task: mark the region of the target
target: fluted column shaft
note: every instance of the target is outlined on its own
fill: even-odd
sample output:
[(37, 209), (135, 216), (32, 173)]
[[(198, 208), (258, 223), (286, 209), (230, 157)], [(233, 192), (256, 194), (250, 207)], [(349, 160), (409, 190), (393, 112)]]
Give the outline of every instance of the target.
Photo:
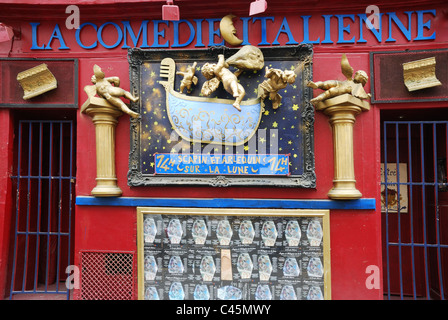
[(113, 106), (97, 105), (90, 105), (85, 108), (85, 113), (92, 117), (92, 121), (95, 127), (96, 145), (96, 167), (97, 169), (96, 186), (91, 192), (92, 196), (103, 197), (121, 196), (122, 190), (118, 187), (117, 182), (115, 160), (115, 131), (118, 121), (117, 119), (122, 115), (122, 112)]
[(356, 199), (361, 197), (362, 195), (356, 188), (356, 184), (354, 168), (353, 134), (353, 128), (355, 121), (355, 116), (362, 111), (359, 107), (351, 106), (347, 106), (343, 107), (340, 106), (327, 108), (324, 112), (326, 114), (330, 117), (329, 121), (332, 127), (333, 139), (334, 146), (333, 150), (334, 158), (334, 171), (333, 188), (328, 194), (329, 197), (335, 199)]

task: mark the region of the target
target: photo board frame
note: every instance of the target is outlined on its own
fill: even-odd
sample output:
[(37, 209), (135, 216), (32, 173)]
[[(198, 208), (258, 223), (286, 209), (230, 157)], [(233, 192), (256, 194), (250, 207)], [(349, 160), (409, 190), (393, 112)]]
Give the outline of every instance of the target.
[(138, 299), (145, 300), (283, 300), (331, 299), (331, 272), (329, 210), (275, 209), (231, 209), (144, 207), (138, 207), (137, 212), (138, 286)]

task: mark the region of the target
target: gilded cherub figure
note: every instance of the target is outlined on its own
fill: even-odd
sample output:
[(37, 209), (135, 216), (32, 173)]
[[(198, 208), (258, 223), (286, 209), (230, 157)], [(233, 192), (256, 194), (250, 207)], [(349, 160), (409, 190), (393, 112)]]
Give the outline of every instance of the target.
[(129, 108), (119, 97), (124, 97), (136, 103), (139, 99), (138, 97), (134, 97), (131, 93), (119, 87), (120, 83), (120, 79), (117, 77), (108, 77), (106, 78), (104, 73), (98, 65), (94, 65), (94, 74), (91, 79), (91, 82), (95, 85), (91, 86), (87, 86), (85, 89), (89, 96), (94, 96), (96, 92), (100, 96), (107, 100), (112, 105), (117, 107), (125, 113), (129, 115), (134, 118), (138, 118), (140, 115)]
[(180, 71), (176, 72), (176, 74), (181, 75), (183, 76), (183, 80), (181, 82), (180, 89), (180, 93), (182, 93), (186, 87), (188, 92), (192, 89), (191, 88), (192, 84), (196, 85), (198, 81), (198, 79), (195, 75), (195, 69), (197, 65), (197, 62), (194, 62), (192, 66), (188, 66), (186, 72)]
[(224, 55), (220, 54), (218, 57), (218, 63), (215, 64), (205, 63), (202, 67), (201, 71), (207, 80), (203, 85), (201, 92), (203, 95), (208, 96), (218, 88), (220, 82), (222, 82), (225, 90), (231, 94), (236, 98), (233, 106), (239, 111), (241, 111), (240, 103), (245, 95), (245, 91), (242, 85), (238, 83), (238, 79), (237, 77), (241, 74), (242, 70), (237, 70), (234, 74), (228, 69), (229, 65), (224, 59)]
[(371, 97), (371, 95), (365, 92), (364, 87), (368, 80), (368, 76), (366, 72), (362, 70), (357, 71), (353, 76), (354, 69), (351, 67), (345, 54), (343, 54), (341, 61), (341, 68), (342, 72), (347, 79), (343, 81), (334, 80), (320, 81), (317, 82), (309, 81), (306, 86), (316, 89), (322, 89), (327, 91), (310, 100), (313, 105), (315, 105), (322, 101), (332, 97), (338, 96), (346, 93), (350, 94), (360, 99), (367, 99)]
[(277, 109), (280, 105), (282, 97), (278, 92), (280, 90), (286, 88), (287, 85), (295, 82), (296, 78), (295, 72), (291, 70), (287, 70), (283, 71), (279, 69), (265, 67), (265, 78), (269, 78), (263, 81), (258, 87), (258, 95), (261, 99), (262, 106), (264, 106), (264, 100), (269, 96), (272, 102), (273, 109)]

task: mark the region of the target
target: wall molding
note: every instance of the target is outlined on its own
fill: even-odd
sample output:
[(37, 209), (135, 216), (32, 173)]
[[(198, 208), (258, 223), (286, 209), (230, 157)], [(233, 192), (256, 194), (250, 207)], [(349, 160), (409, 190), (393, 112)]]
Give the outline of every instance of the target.
[(220, 198), (155, 198), (133, 197), (104, 197), (78, 196), (76, 199), (76, 205), (83, 206), (114, 206), (137, 207), (197, 207), (220, 208), (273, 208), (296, 209), (332, 209), (355, 210), (376, 210), (376, 200), (373, 198), (365, 198), (354, 200), (343, 200), (311, 199), (302, 200), (292, 199), (252, 199)]

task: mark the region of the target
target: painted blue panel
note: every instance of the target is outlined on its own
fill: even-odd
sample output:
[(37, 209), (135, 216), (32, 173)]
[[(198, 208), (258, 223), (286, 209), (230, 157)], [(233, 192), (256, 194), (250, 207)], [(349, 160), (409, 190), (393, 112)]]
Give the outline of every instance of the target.
[(289, 175), (289, 155), (281, 155), (277, 154), (265, 155), (254, 155), (242, 154), (238, 155), (214, 154), (168, 154), (155, 154), (155, 174), (214, 174), (237, 175)]
[(342, 201), (328, 200), (294, 200), (272, 199), (243, 199), (221, 198), (210, 199), (196, 198), (176, 198), (133, 198), (129, 197), (105, 198), (98, 198), (86, 196), (78, 196), (76, 199), (76, 205), (95, 206), (105, 206), (158, 207), (193, 207), (224, 208), (268, 208), (291, 209), (334, 209), (357, 210), (376, 210), (376, 200), (372, 198), (353, 200)]

